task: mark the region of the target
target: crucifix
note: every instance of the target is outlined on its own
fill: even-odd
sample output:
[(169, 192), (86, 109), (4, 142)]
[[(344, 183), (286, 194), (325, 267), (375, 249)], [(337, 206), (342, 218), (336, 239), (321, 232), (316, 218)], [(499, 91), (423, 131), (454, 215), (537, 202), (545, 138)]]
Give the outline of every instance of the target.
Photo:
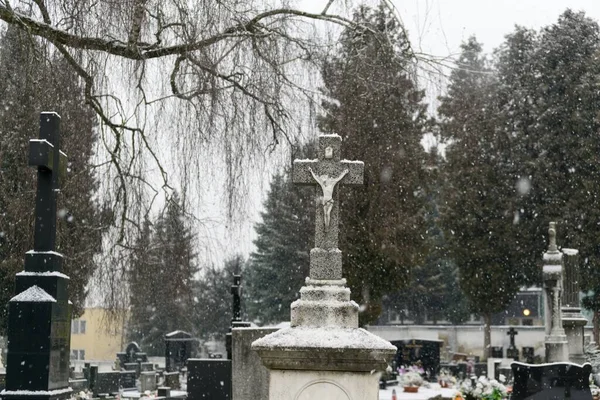
[(338, 189), (340, 185), (363, 185), (364, 163), (360, 161), (341, 160), (341, 137), (337, 135), (321, 135), (319, 139), (318, 158), (313, 160), (295, 160), (293, 168), (293, 182), (297, 184), (315, 186), (317, 200), (315, 224), (315, 248), (311, 250), (310, 279), (333, 280), (341, 279), (341, 253), (338, 247), (339, 223), (339, 194)]
[(40, 132), (39, 139), (31, 139), (29, 150), (29, 166), (37, 166), (37, 182), (35, 216), (34, 249), (26, 254), (25, 271), (60, 271), (62, 263), (62, 255), (55, 252), (56, 244), (56, 205), (60, 177), (65, 175), (67, 161), (67, 157), (60, 149), (60, 116), (54, 112), (42, 112), (40, 116)]
[(507, 333), (508, 336), (510, 336), (510, 347), (515, 347), (515, 336), (519, 334), (518, 333), (514, 328), (515, 327), (511, 327)]
[(231, 287), (231, 294), (233, 295), (232, 322), (242, 321), (241, 320), (241, 277), (240, 275), (233, 275), (233, 284)]

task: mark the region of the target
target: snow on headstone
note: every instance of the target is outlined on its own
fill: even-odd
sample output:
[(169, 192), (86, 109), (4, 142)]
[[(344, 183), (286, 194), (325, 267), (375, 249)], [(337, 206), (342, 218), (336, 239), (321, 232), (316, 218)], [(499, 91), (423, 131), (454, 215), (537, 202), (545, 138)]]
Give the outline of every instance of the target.
[(56, 299), (54, 298), (45, 291), (37, 286), (35, 285), (13, 297), (9, 302), (56, 302)]

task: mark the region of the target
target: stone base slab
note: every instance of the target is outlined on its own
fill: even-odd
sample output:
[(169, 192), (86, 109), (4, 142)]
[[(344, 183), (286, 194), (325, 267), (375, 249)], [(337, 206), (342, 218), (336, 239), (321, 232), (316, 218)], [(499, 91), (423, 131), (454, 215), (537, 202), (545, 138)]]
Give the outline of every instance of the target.
[(379, 373), (364, 372), (360, 373), (352, 372), (308, 371), (291, 371), (273, 370), (271, 374), (270, 391), (269, 400), (377, 400), (379, 396)]
[(546, 363), (561, 362), (565, 362), (569, 361), (569, 357), (568, 344), (567, 337), (563, 335), (555, 335), (551, 336), (547, 336), (545, 340), (546, 358)]
[(272, 370), (276, 369), (299, 370), (369, 372), (375, 370), (383, 371), (393, 359), (398, 349), (385, 340), (363, 329), (356, 328), (350, 329), (337, 328), (293, 327), (280, 330), (252, 343), (252, 349), (258, 353), (266, 367)]
[(327, 301), (307, 301), (300, 299), (291, 304), (291, 327), (301, 326), (308, 327), (326, 327), (349, 328), (358, 328), (358, 320), (359, 306), (353, 301), (337, 301), (333, 300)]

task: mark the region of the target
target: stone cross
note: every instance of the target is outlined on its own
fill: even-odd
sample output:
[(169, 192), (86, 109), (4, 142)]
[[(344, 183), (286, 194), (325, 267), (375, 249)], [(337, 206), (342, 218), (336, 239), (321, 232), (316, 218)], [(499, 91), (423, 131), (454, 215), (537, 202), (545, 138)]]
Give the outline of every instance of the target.
[(511, 327), (507, 333), (510, 337), (510, 347), (515, 347), (515, 336), (519, 334), (518, 333), (514, 328), (515, 327)]
[(315, 225), (315, 248), (311, 249), (310, 266), (310, 278), (318, 280), (338, 280), (342, 278), (341, 259), (341, 253), (338, 247), (339, 223), (339, 193), (338, 189), (340, 185), (362, 185), (364, 176), (364, 163), (360, 161), (341, 160), (341, 146), (342, 138), (338, 135), (321, 135), (319, 139), (318, 152), (318, 158), (311, 160), (295, 160), (293, 167), (293, 182), (297, 184), (315, 186), (317, 199)]
[(337, 135), (321, 135), (319, 139), (318, 158), (313, 160), (295, 160), (293, 170), (293, 182), (297, 184), (316, 186), (316, 192), (318, 200), (316, 216), (315, 247), (323, 249), (334, 249), (338, 247), (339, 219), (338, 186), (343, 185), (363, 185), (364, 163), (359, 161), (341, 160), (341, 137)]
[(232, 321), (241, 321), (241, 275), (234, 275), (233, 280), (233, 284), (231, 287), (231, 292), (233, 296), (233, 314)]
[(29, 166), (37, 166), (37, 182), (35, 216), (34, 249), (27, 253), (25, 271), (60, 270), (62, 256), (54, 252), (56, 247), (56, 222), (57, 194), (59, 190), (59, 177), (65, 174), (67, 162), (67, 157), (60, 149), (60, 116), (54, 112), (43, 112), (40, 116), (40, 132), (39, 139), (31, 139), (29, 150)]

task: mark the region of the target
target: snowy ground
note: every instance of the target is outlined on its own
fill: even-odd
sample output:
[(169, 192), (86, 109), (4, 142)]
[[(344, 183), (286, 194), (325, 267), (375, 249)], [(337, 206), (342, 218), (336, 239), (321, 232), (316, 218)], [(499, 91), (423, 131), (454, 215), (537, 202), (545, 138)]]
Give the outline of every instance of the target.
[(420, 387), (418, 393), (404, 393), (402, 386), (391, 386), (384, 390), (380, 390), (379, 400), (392, 400), (392, 394), (394, 389), (396, 392), (396, 396), (397, 400), (426, 400), (432, 398), (436, 396), (441, 395), (443, 399), (452, 399), (456, 393), (455, 389), (428, 388)]

